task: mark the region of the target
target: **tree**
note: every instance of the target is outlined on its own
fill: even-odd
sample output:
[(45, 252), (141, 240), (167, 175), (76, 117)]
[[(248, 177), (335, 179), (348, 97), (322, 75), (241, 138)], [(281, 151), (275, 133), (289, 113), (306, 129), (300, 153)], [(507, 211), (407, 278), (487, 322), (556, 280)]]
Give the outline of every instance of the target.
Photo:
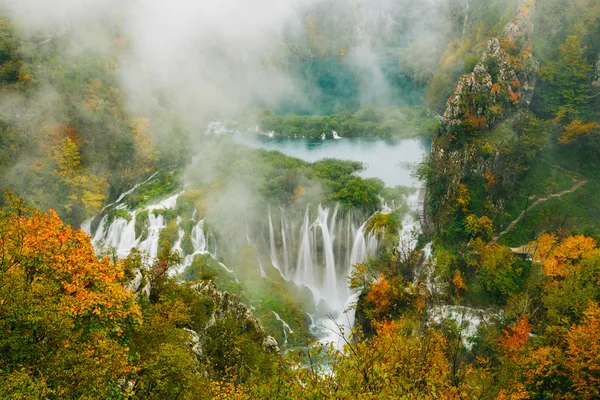
[(568, 347), (566, 353), (567, 354), (566, 365), (572, 376), (574, 392), (583, 399), (596, 399), (600, 397), (600, 308), (597, 303), (591, 303), (585, 313), (585, 317), (581, 324), (571, 328), (567, 336)]
[(530, 244), (531, 248), (536, 249), (534, 255), (534, 260), (541, 264), (543, 273), (551, 277), (564, 277), (576, 272), (579, 268), (579, 263), (583, 258), (595, 256), (600, 254), (596, 241), (592, 238), (582, 235), (570, 236), (560, 241), (556, 235), (548, 234), (542, 234), (536, 241)]
[(540, 75), (544, 81), (548, 82), (551, 88), (547, 102), (548, 108), (560, 119), (567, 114), (579, 114), (583, 108), (588, 105), (591, 91), (590, 79), (592, 70), (592, 66), (584, 56), (584, 49), (578, 36), (569, 36), (560, 48), (561, 58), (557, 61), (548, 63), (540, 70)]
[(106, 258), (98, 261), (88, 235), (63, 224), (54, 211), (43, 213), (28, 207), (9, 193), (6, 205), (0, 212), (0, 345), (0, 379), (15, 385), (2, 385), (2, 396), (14, 398), (28, 394), (22, 391), (32, 384), (42, 397), (57, 398), (107, 398), (124, 391), (119, 384), (136, 371), (129, 357), (128, 338), (133, 327), (140, 323), (141, 314), (133, 295), (124, 288), (124, 272), (122, 263), (113, 263)]

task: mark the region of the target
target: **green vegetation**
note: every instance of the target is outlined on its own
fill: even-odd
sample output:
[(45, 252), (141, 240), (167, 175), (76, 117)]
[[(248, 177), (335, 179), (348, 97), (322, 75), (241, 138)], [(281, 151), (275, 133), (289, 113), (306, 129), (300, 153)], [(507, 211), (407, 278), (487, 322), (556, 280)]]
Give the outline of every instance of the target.
[(143, 241), (147, 239), (148, 235), (149, 219), (149, 215), (147, 210), (141, 210), (136, 214), (135, 229), (135, 233), (136, 239)]
[(190, 186), (206, 194), (205, 203), (198, 204), (204, 209), (211, 205), (211, 200), (229, 191), (233, 187), (246, 187), (248, 192), (246, 202), (252, 208), (263, 208), (265, 203), (277, 205), (295, 204), (301, 206), (311, 203), (333, 204), (337, 202), (344, 208), (359, 208), (367, 212), (374, 212), (379, 208), (380, 202), (378, 196), (384, 192), (384, 183), (377, 179), (364, 179), (354, 175), (364, 167), (357, 162), (333, 159), (326, 159), (311, 164), (307, 162), (287, 156), (275, 151), (257, 150), (249, 149), (236, 143), (229, 137), (206, 138), (204, 149), (199, 150), (197, 162), (191, 170), (207, 171), (196, 175), (192, 172), (188, 175)]
[[(426, 85), (425, 102), (440, 113), (448, 105), (444, 120), (436, 129), (432, 152), (418, 172), (427, 185), (427, 224), (415, 250), (399, 243), (397, 230), (405, 208), (371, 217), (366, 229), (379, 235), (381, 250), (375, 258), (353, 266), (349, 286), (358, 293), (355, 331), (347, 333), (344, 352), (312, 344), (307, 313), (313, 303), (311, 293), (284, 280), (244, 235), (250, 228), (267, 237), (264, 211), (267, 206), (305, 209), (308, 204), (341, 205), (341, 212), (373, 215), (383, 199), (401, 201), (410, 188), (385, 188), (381, 180), (358, 178), (362, 164), (333, 158), (310, 164), (276, 152), (243, 148), (227, 137), (204, 137), (195, 150), (188, 144), (182, 122), (160, 101), (151, 117), (129, 115), (119, 88), (116, 60), (84, 51), (63, 57), (73, 43), (59, 35), (44, 44), (7, 19), (0, 20), (0, 95), (9, 100), (0, 114), (0, 186), (13, 188), (40, 207), (54, 206), (67, 223), (77, 224), (96, 213), (126, 189), (160, 171), (124, 199), (125, 208), (109, 207), (104, 216), (129, 220), (136, 209), (135, 234), (140, 240), (148, 236), (149, 211), (143, 208), (182, 190), (184, 181), (190, 184), (173, 209), (155, 209), (167, 225), (160, 233), (158, 257), (151, 261), (135, 250), (124, 260), (96, 257), (87, 235), (64, 224), (54, 210), (45, 215), (7, 194), (0, 216), (0, 398), (97, 398), (370, 399), (374, 398), (593, 399), (600, 398), (600, 245), (600, 177), (600, 95), (598, 70), (600, 49), (600, 3), (596, 0), (471, 0), (468, 17), (462, 0), (449, 0), (440, 10), (452, 28), (436, 47), (426, 40), (404, 43), (400, 37), (409, 34), (409, 14), (387, 31), (381, 26), (382, 47), (389, 49), (381, 74), (397, 88), (408, 72), (413, 77), (420, 103), (421, 85)], [(351, 22), (364, 11), (357, 4), (335, 7), (326, 1), (304, 17), (305, 39), (286, 38), (286, 48), (264, 57), (263, 66), (293, 69), (317, 90), (312, 104), (292, 101), (282, 103), (276, 113), (326, 114), (330, 116), (261, 115), (261, 126), (280, 135), (318, 137), (335, 129), (341, 136), (404, 137), (423, 132), (433, 119), (421, 109), (360, 109), (358, 92), (362, 82), (345, 60), (354, 39), (341, 23), (327, 25), (332, 17)], [(192, 253), (193, 212), (207, 218), (203, 230), (219, 243), (219, 260), (225, 260), (232, 274), (210, 255), (197, 255), (180, 277), (170, 278), (168, 269), (181, 263), (181, 255), (170, 252), (182, 228), (184, 253)], [(124, 51), (120, 28), (110, 23), (110, 48), (102, 55)], [(42, 87), (57, 91), (50, 101), (36, 100)], [(162, 128), (170, 134), (161, 147), (156, 140)], [(274, 336), (287, 354), (279, 354), (267, 334)], [(181, 166), (193, 152), (195, 163), (183, 172)], [(293, 333), (285, 332), (275, 313), (292, 326)], [(426, 257), (431, 242), (434, 266)], [(427, 47), (426, 57), (411, 57)]]
[(409, 107), (411, 108), (391, 109), (381, 111), (367, 108), (359, 111), (326, 116), (275, 115), (268, 112), (260, 113), (259, 120), (261, 130), (267, 132), (272, 131), (276, 136), (320, 139), (324, 133), (327, 138), (332, 138), (333, 130), (342, 137), (367, 137), (388, 139), (409, 138), (427, 135), (432, 132), (436, 124), (436, 118), (425, 109), (420, 107)]
[[(243, 248), (232, 266), (236, 272), (230, 273), (209, 255), (197, 255), (191, 265), (184, 270), (181, 277), (184, 281), (191, 282), (200, 280), (207, 281), (214, 281), (219, 290), (234, 294), (243, 302), (253, 307), (253, 313), (261, 322), (266, 332), (277, 340), (280, 345), (295, 346), (304, 346), (312, 341), (312, 335), (308, 330), (309, 318), (305, 311), (306, 305), (312, 303), (312, 294), (306, 290), (300, 289), (293, 284), (282, 279), (278, 272), (272, 270), (268, 275), (268, 279), (261, 278), (257, 263), (258, 256), (255, 249), (249, 248)], [(274, 311), (291, 326), (293, 333), (288, 334), (287, 341), (284, 335), (282, 323), (275, 318)], [(245, 284), (238, 283), (237, 279), (241, 279)], [(271, 270), (270, 263), (264, 262)], [(297, 299), (303, 299), (302, 305)]]

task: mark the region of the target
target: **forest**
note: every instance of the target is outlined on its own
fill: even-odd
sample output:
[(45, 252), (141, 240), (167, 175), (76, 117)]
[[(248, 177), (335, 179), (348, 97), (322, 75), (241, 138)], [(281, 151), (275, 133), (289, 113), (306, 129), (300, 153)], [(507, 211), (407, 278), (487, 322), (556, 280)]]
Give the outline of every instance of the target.
[[(170, 10), (149, 4), (60, 1), (60, 12), (33, 0), (18, 4), (0, 0), (0, 275), (0, 399), (600, 399), (600, 3), (596, 0), (562, 0), (291, 1), (289, 7), (263, 0), (250, 7), (233, 0), (220, 4), (176, 2)], [(283, 141), (293, 147), (301, 137), (318, 144), (362, 138), (387, 143), (420, 138), (431, 143), (414, 172), (418, 187), (387, 186), (381, 178), (361, 176), (368, 165), (339, 154), (313, 161), (238, 143), (236, 135)]]

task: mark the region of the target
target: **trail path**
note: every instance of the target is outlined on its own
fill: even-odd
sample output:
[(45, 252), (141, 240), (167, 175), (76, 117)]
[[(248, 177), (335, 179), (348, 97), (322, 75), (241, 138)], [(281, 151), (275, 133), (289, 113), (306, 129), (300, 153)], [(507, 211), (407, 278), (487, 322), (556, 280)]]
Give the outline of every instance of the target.
[(519, 222), (525, 217), (526, 213), (535, 207), (542, 203), (554, 198), (558, 198), (570, 193), (572, 193), (576, 191), (589, 181), (585, 178), (578, 176), (575, 172), (567, 170), (559, 166), (548, 163), (551, 166), (561, 170), (565, 172), (573, 174), (579, 177), (574, 177), (575, 182), (574, 186), (569, 189), (562, 191), (558, 193), (552, 194), (546, 197), (538, 199), (524, 210), (521, 213), (516, 219), (509, 224), (505, 230), (498, 235), (493, 238), (494, 241), (497, 241), (503, 236), (514, 228), (518, 222)]

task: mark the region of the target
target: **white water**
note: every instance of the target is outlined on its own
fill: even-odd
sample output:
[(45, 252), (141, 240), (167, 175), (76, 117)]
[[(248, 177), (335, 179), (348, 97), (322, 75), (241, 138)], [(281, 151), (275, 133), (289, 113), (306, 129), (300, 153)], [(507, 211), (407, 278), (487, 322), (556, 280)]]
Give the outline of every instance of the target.
[[(349, 306), (356, 302), (358, 294), (349, 291), (347, 280), (353, 264), (362, 262), (371, 257), (376, 257), (379, 243), (376, 232), (365, 232), (368, 220), (364, 220), (358, 229), (355, 225), (361, 218), (351, 213), (340, 213), (337, 208), (325, 208), (320, 205), (311, 212), (310, 206), (302, 213), (281, 209), (279, 215), (274, 215), (269, 209), (268, 216), (269, 232), (268, 247), (272, 264), (282, 275), (287, 280), (309, 289), (312, 294), (316, 311), (310, 315), (313, 322), (311, 330), (323, 343), (333, 343), (339, 348), (343, 347), (354, 323), (354, 310), (348, 310)], [(387, 206), (382, 208), (388, 212), (393, 211)], [(290, 262), (290, 258), (296, 262)]]
[(293, 334), (293, 331), (287, 322), (282, 319), (277, 312), (273, 311), (272, 312), (278, 321), (282, 323), (282, 329), (283, 331), (285, 344), (287, 344), (288, 340), (288, 336), (289, 334)]
[[(310, 207), (302, 211), (291, 209), (268, 210), (265, 220), (268, 224), (268, 243), (264, 249), (269, 255), (273, 267), (277, 269), (286, 280), (309, 289), (313, 297), (315, 311), (310, 315), (313, 322), (311, 330), (323, 343), (332, 343), (338, 348), (342, 348), (354, 325), (355, 311), (348, 308), (357, 301), (358, 294), (349, 290), (347, 281), (352, 269), (352, 265), (377, 256), (379, 242), (376, 232), (366, 230), (368, 218), (349, 212), (342, 213), (337, 209), (319, 206), (315, 209)], [(129, 213), (131, 219), (115, 218), (109, 225), (107, 216), (103, 217), (94, 233), (92, 241), (97, 250), (108, 246), (115, 247), (118, 257), (126, 257), (133, 248), (146, 252), (152, 258), (157, 256), (160, 233), (166, 226), (166, 221), (158, 211), (176, 208), (179, 193), (153, 205)], [(204, 219), (200, 219), (192, 228), (190, 237), (193, 248), (192, 254), (185, 254), (181, 246), (184, 236), (184, 230), (180, 225), (182, 220), (179, 216), (176, 221), (178, 228), (178, 236), (172, 248), (183, 256), (183, 262), (170, 272), (175, 275), (192, 263), (195, 255), (208, 253), (208, 242), (204, 232)], [(418, 225), (418, 219), (410, 212), (404, 219), (402, 224), (399, 247), (412, 251), (416, 243), (414, 235)], [(147, 239), (136, 238), (135, 229), (136, 216), (144, 210), (148, 211)], [(412, 211), (418, 207), (418, 193), (406, 199)], [(382, 198), (381, 213), (391, 213), (396, 204), (387, 204)], [(268, 275), (259, 255), (258, 262), (261, 276), (266, 279)], [(285, 321), (281, 321), (284, 326), (284, 336), (293, 333)], [(90, 232), (91, 221), (87, 221), (83, 228)], [(223, 264), (218, 264), (229, 272), (234, 272)], [(248, 236), (248, 240), (253, 243), (259, 243)], [(193, 220), (197, 217), (194, 211)]]
[[(160, 213), (154, 213), (155, 210), (173, 210), (176, 206), (178, 197), (184, 192), (182, 192), (149, 206), (129, 213), (130, 217), (129, 221), (123, 218), (115, 218), (107, 227), (108, 215), (104, 216), (99, 223), (93, 235), (92, 242), (97, 251), (110, 247), (114, 248), (119, 258), (125, 258), (133, 248), (144, 252), (151, 260), (157, 256), (159, 243), (160, 233), (166, 226), (164, 218)], [(177, 217), (178, 237), (171, 250), (179, 252), (183, 259), (182, 263), (170, 270), (170, 274), (174, 275), (182, 271), (193, 262), (194, 257), (199, 254), (208, 254), (208, 243), (203, 229), (204, 219), (197, 222), (192, 229), (190, 235), (193, 248), (192, 254), (185, 254), (181, 246), (185, 231), (179, 226), (182, 221), (181, 217)], [(147, 237), (143, 240), (135, 235), (135, 223), (137, 215), (144, 210), (148, 211)], [(91, 220), (87, 220), (81, 227), (85, 231), (91, 234)], [(220, 265), (229, 272), (234, 273), (221, 263)], [(116, 207), (125, 210), (122, 205)], [(126, 196), (121, 195), (121, 199)]]

